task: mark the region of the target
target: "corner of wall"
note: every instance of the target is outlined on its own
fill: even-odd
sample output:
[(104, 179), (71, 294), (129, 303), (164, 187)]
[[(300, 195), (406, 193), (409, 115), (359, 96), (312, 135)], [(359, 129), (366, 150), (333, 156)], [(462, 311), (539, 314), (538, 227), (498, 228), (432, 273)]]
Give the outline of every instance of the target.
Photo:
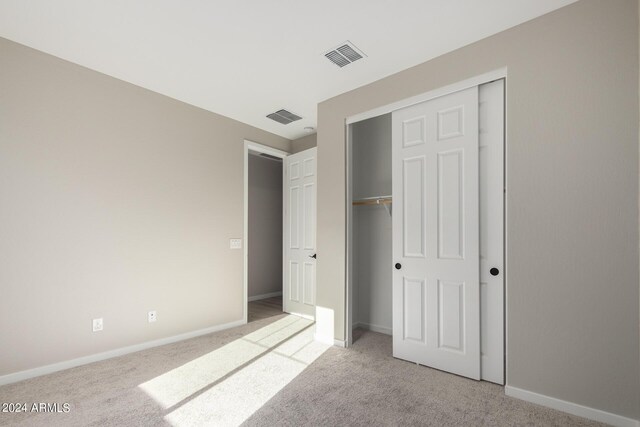
[(290, 153), (294, 154), (317, 146), (317, 135), (316, 133), (309, 135), (291, 141), (291, 148)]

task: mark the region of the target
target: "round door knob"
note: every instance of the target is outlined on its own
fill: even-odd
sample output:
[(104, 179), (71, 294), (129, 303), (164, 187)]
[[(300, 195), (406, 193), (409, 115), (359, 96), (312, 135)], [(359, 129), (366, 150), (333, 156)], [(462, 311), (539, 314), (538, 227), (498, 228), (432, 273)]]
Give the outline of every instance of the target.
[(400, 263), (396, 263), (395, 266), (395, 267), (397, 270), (401, 269), (402, 265)]
[(490, 269), (490, 273), (492, 276), (496, 276), (500, 273), (499, 269), (494, 267)]

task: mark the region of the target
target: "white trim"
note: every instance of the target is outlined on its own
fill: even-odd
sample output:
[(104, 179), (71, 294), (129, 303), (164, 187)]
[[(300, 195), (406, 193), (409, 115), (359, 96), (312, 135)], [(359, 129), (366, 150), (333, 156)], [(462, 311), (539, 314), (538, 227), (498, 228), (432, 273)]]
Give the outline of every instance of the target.
[(297, 316), (305, 319), (310, 320), (315, 322), (315, 319), (313, 315), (309, 315), (292, 311), (290, 312), (285, 312), (285, 313)]
[(640, 421), (629, 418), (597, 409), (585, 406), (548, 396), (506, 385), (505, 388), (505, 394), (512, 397), (554, 409), (574, 415), (620, 427), (640, 427)]
[(414, 96), (389, 104), (364, 112), (346, 118), (346, 125), (348, 125), (385, 114), (439, 97), (463, 90), (499, 79), (507, 78), (507, 68), (506, 67), (495, 70), (458, 82), (421, 94)]
[(509, 165), (508, 160), (508, 151), (510, 146), (508, 139), (508, 108), (507, 101), (508, 81), (506, 75), (503, 88), (504, 128), (503, 134), (504, 142), (503, 165), (504, 169), (503, 178), (504, 182), (503, 209), (504, 209), (503, 216), (503, 250), (504, 260), (503, 269), (504, 279), (503, 298), (504, 342), (504, 384), (507, 384), (508, 379), (509, 350), (508, 352), (509, 323), (507, 313), (507, 307), (509, 306), (508, 289), (509, 289), (508, 282), (508, 269), (509, 263), (508, 256), (509, 252), (508, 225), (508, 199), (508, 169)]
[(316, 333), (314, 335), (314, 340), (321, 343), (332, 346), (342, 347), (343, 348), (347, 347), (346, 342), (346, 341), (335, 339), (332, 337), (320, 335)]
[(287, 188), (288, 180), (288, 172), (287, 161), (283, 158), (282, 167), (282, 234), (282, 293), (283, 297), (282, 302), (283, 312), (285, 312), (285, 306), (287, 295), (288, 283), (287, 262), (286, 258), (287, 252), (288, 228), (287, 229), (288, 209), (288, 192)]
[(65, 361), (5, 375), (0, 377), (0, 386), (68, 369), (79, 366), (112, 358), (164, 345), (169, 344), (212, 333), (246, 324), (246, 320), (239, 320), (233, 322), (172, 336), (125, 347)]
[[(246, 324), (248, 320), (248, 258), (248, 162), (249, 150), (267, 154), (284, 159), (290, 153), (248, 140), (244, 140), (244, 148), (243, 155), (244, 159), (243, 174), (243, 319)], [(283, 162), (283, 174), (285, 168)]]
[(352, 306), (354, 301), (353, 294), (353, 268), (352, 264), (353, 256), (353, 206), (352, 208), (353, 197), (352, 184), (353, 180), (351, 164), (353, 155), (352, 144), (352, 126), (345, 124), (345, 141), (346, 143), (345, 152), (346, 188), (346, 216), (345, 220), (346, 234), (347, 232), (345, 241), (346, 245), (346, 257), (345, 280), (346, 285), (345, 296), (345, 306), (346, 310), (345, 317), (345, 336), (346, 341), (345, 346), (350, 347), (353, 343), (353, 313)]
[(281, 150), (249, 140), (244, 140), (245, 144), (245, 147), (252, 151), (268, 154), (280, 158), (284, 158), (290, 155), (288, 152)]
[(250, 302), (280, 296), (282, 296), (282, 291), (277, 291), (279, 292), (275, 292), (248, 297), (248, 301)]

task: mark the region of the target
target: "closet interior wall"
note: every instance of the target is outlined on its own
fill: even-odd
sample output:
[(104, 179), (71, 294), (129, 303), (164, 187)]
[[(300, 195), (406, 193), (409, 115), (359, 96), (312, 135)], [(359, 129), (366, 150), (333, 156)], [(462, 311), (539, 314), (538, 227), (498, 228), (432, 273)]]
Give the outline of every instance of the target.
[[(352, 266), (353, 270), (352, 305), (352, 327), (366, 329), (391, 335), (392, 327), (392, 224), (390, 212), (382, 205), (354, 205), (352, 209), (353, 239)], [(351, 125), (352, 197), (354, 201), (374, 197), (391, 196), (392, 188), (392, 145), (391, 114), (386, 114)]]

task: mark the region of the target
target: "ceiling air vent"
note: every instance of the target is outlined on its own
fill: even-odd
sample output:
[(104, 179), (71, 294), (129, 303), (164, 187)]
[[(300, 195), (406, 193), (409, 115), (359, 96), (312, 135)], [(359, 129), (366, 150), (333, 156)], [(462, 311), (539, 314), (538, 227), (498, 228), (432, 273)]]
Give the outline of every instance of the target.
[(265, 116), (280, 123), (285, 125), (301, 119), (301, 117), (284, 109), (280, 110)]
[(343, 67), (364, 57), (364, 53), (358, 49), (351, 43), (347, 41), (336, 48), (332, 50), (325, 54), (325, 57), (338, 66)]

